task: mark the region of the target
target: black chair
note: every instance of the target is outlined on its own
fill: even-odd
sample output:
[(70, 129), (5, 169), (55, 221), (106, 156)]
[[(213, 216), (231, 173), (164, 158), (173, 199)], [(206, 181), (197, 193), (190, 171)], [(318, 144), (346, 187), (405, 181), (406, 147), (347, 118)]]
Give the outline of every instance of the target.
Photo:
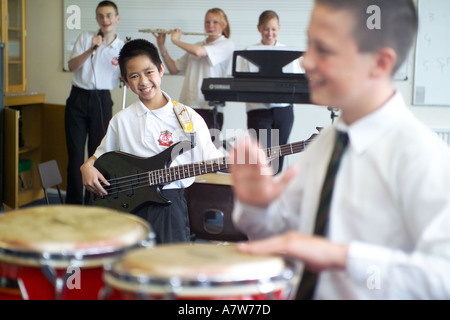
[(46, 162), (38, 164), (38, 171), (40, 176), (41, 184), (45, 194), (46, 204), (50, 204), (48, 196), (48, 189), (54, 187), (57, 189), (59, 197), (61, 204), (64, 203), (61, 192), (60, 187), (61, 182), (62, 184), (62, 178), (56, 160), (51, 160)]

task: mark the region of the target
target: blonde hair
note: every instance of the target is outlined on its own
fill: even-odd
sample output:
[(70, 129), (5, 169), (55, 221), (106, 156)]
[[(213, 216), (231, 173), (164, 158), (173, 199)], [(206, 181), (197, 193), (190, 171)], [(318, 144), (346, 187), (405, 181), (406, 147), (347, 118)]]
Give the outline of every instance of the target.
[(263, 25), (274, 18), (279, 22), (279, 18), (278, 14), (274, 11), (270, 10), (265, 10), (267, 11), (262, 12), (259, 17), (258, 26), (262, 26)]
[(223, 30), (222, 34), (227, 38), (229, 38), (231, 33), (230, 25), (228, 20), (227, 16), (223, 10), (219, 8), (212, 8), (207, 11), (205, 17), (210, 13), (216, 15), (214, 16), (218, 17), (219, 21), (223, 28)]

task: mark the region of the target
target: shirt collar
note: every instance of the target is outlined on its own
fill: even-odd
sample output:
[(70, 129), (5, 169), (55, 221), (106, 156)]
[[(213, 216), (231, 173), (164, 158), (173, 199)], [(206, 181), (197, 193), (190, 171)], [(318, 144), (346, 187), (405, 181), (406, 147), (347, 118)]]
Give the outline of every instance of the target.
[[(153, 114), (162, 116), (167, 113), (172, 112), (173, 112), (173, 103), (171, 99), (165, 92), (161, 90), (161, 91), (164, 96), (168, 101), (166, 105), (161, 108), (156, 110), (152, 110)], [(135, 105), (135, 110), (137, 118), (138, 117), (140, 117), (151, 111), (139, 100), (138, 101)]]
[(116, 34), (116, 38), (113, 41), (109, 46), (110, 47), (116, 49), (121, 49), (121, 48), (123, 45), (123, 40), (120, 40), (119, 36), (120, 35)]
[(353, 149), (358, 154), (360, 154), (367, 150), (373, 143), (382, 139), (386, 132), (398, 124), (401, 119), (410, 115), (402, 96), (399, 92), (396, 92), (382, 107), (355, 122), (349, 126), (339, 119), (336, 124), (336, 129), (348, 132), (350, 143)]

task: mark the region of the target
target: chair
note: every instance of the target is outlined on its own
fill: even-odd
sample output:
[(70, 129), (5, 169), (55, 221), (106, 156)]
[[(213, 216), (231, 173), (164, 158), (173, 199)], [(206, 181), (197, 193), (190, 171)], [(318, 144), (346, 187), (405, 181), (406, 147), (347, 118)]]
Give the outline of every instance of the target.
[(52, 187), (56, 187), (58, 192), (59, 198), (62, 205), (63, 200), (59, 184), (60, 185), (62, 182), (62, 178), (56, 160), (51, 160), (46, 162), (38, 164), (38, 171), (40, 176), (41, 184), (45, 194), (46, 204), (50, 204), (48, 196), (48, 189)]

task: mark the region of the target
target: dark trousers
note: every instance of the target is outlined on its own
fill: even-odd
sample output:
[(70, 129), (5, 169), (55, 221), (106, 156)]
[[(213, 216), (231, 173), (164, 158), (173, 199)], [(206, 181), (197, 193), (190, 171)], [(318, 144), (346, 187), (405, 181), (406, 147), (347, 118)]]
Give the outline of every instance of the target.
[(207, 126), (210, 130), (211, 139), (214, 144), (218, 148), (222, 147), (223, 143), (220, 139), (220, 131), (222, 130), (224, 119), (224, 115), (220, 112), (216, 112), (212, 110), (198, 109), (194, 110), (204, 119)]
[(223, 113), (219, 112), (218, 111), (215, 115), (213, 110), (199, 109), (195, 109), (195, 110), (198, 114), (202, 116), (202, 117), (205, 121), (209, 129), (213, 129), (213, 128), (217, 129), (221, 131), (223, 126), (224, 118), (224, 117)]
[(165, 198), (171, 201), (171, 203), (166, 205), (162, 204), (151, 203), (137, 210), (134, 214), (147, 221), (151, 227), (156, 236), (156, 244), (188, 242), (190, 241), (190, 228), (187, 202), (185, 196), (184, 189), (170, 189), (168, 190), (162, 190), (161, 193)]
[(105, 134), (110, 120), (112, 116), (112, 109), (113, 103), (109, 90), (85, 90), (72, 86), (70, 95), (66, 102), (65, 119), (66, 142), (68, 154), (67, 183), (66, 203), (71, 204), (83, 204), (83, 190), (82, 179), (80, 169), (85, 160), (85, 147), (87, 138), (87, 145), (88, 157), (92, 156), (99, 145)]
[[(256, 137), (261, 144), (261, 147), (266, 148), (286, 144), (292, 129), (294, 120), (293, 104), (287, 107), (278, 107), (267, 109), (254, 110), (247, 112), (247, 125), (248, 129), (254, 129), (256, 132)], [(275, 174), (281, 172), (283, 165), (283, 157), (281, 157), (272, 161), (272, 165)], [(267, 131), (267, 138), (262, 140), (260, 134), (264, 134)], [(274, 133), (273, 130), (278, 130), (278, 140)], [(264, 128), (266, 131), (259, 131)]]

